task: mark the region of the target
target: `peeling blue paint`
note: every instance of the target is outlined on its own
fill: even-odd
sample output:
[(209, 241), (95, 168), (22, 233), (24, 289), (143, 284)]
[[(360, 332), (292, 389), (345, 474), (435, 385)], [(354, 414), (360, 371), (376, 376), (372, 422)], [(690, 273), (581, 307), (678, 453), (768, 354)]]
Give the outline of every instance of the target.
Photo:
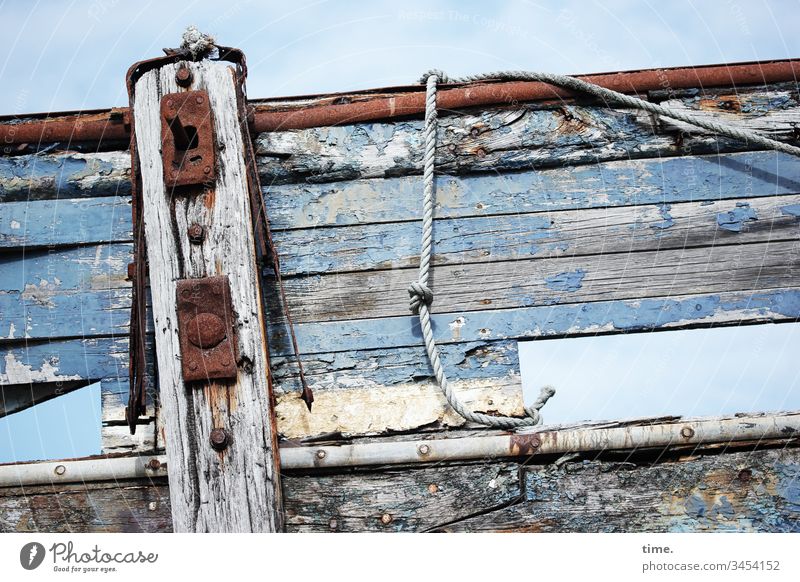
[(658, 229), (662, 230), (670, 228), (674, 225), (674, 220), (669, 212), (671, 208), (671, 205), (667, 204), (658, 205), (660, 215), (663, 220), (659, 223), (651, 224), (651, 228)]
[(791, 205), (781, 206), (781, 213), (786, 216), (800, 217), (800, 204), (795, 204)]
[[(685, 202), (715, 201), (738, 196), (746, 189), (750, 198), (800, 193), (800, 159), (773, 152), (748, 152), (744, 154), (717, 155), (609, 162), (517, 173), (468, 175), (438, 179), (436, 217), (440, 219), (475, 215), (476, 205), (480, 204), (497, 215), (583, 208), (619, 207), (635, 204), (670, 204)], [(419, 220), (422, 209), (422, 183), (417, 175), (396, 178), (355, 180), (348, 182), (272, 186), (265, 195), (270, 220), (275, 229)], [(355, 212), (349, 200), (360, 200), (360, 212)], [(687, 182), (687, 170), (692, 175), (691, 183)]]
[[(701, 324), (712, 318), (716, 321), (730, 311), (733, 320), (740, 321), (745, 310), (749, 317), (775, 320), (800, 318), (800, 289), (785, 289), (762, 292), (741, 292), (704, 295), (677, 299), (671, 298), (616, 301), (529, 307), (498, 311), (477, 311), (460, 314), (433, 314), (432, 325), (436, 341), (442, 343), (496, 339), (519, 339), (543, 337), (556, 337), (600, 329), (611, 332), (647, 331), (677, 324)], [(296, 328), (301, 349), (305, 353), (346, 351), (343, 347), (350, 349), (388, 348), (421, 344), (422, 338), (418, 319), (410, 315), (386, 318), (297, 324)], [(274, 340), (274, 356), (291, 354), (287, 331), (283, 324), (270, 325), (270, 338)], [(465, 320), (458, 340), (454, 340), (449, 324), (459, 315)]]
[(756, 211), (750, 207), (748, 203), (737, 203), (735, 208), (730, 211), (717, 214), (717, 223), (720, 228), (737, 233), (741, 232), (743, 224), (749, 221), (756, 221), (758, 218)]
[(546, 278), (545, 282), (547, 287), (550, 289), (558, 291), (573, 292), (579, 290), (582, 286), (582, 282), (586, 274), (586, 271), (582, 269), (578, 269), (573, 271), (559, 273), (556, 275)]

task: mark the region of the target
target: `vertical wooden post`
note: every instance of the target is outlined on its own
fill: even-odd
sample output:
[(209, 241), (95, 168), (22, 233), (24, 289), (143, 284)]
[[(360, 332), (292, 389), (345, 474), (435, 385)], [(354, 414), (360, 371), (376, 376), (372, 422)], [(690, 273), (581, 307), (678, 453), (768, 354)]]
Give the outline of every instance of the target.
[[(174, 531), (183, 532), (271, 532), (283, 529), (282, 497), (279, 476), (279, 462), (260, 289), (248, 191), (245, 150), (237, 103), (236, 75), (232, 63), (208, 60), (185, 63), (194, 78), (191, 86), (183, 90), (176, 82), (177, 62), (143, 73), (135, 82), (133, 113), (141, 179), (141, 199), (147, 246), (161, 404), (164, 422)], [(186, 385), (182, 377), (175, 285), (179, 279), (208, 277), (225, 274), (229, 280), (238, 336), (238, 360), (236, 381), (212, 380)], [(160, 109), (162, 95), (187, 90), (204, 90), (208, 93), (215, 133), (216, 181), (194, 193), (174, 193), (164, 184), (161, 150), (162, 131)], [(229, 437), (229, 445), (220, 451), (212, 448), (210, 438), (213, 429), (224, 429)], [(195, 224), (202, 226), (206, 235), (200, 243), (189, 241), (188, 229)]]

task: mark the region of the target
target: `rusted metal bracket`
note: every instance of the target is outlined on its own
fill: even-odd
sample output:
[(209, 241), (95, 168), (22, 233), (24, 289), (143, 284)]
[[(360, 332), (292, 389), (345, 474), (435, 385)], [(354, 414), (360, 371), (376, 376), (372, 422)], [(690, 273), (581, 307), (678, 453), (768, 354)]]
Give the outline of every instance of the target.
[(216, 178), (215, 161), (215, 136), (211, 109), (207, 92), (199, 90), (186, 92), (167, 94), (161, 99), (162, 145), (162, 156), (165, 186), (169, 189), (177, 187), (199, 185), (214, 182)]
[(182, 374), (185, 382), (202, 381), (212, 379), (235, 379), (237, 375), (238, 345), (236, 334), (236, 319), (233, 315), (229, 281), (226, 275), (196, 279), (185, 279), (177, 282), (177, 299), (178, 329), (182, 361)]

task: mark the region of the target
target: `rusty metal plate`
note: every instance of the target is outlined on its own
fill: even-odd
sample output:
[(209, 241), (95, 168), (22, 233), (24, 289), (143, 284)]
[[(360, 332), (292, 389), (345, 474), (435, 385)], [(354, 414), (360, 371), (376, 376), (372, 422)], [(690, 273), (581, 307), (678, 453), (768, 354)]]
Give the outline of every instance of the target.
[(213, 120), (207, 91), (190, 91), (164, 95), (161, 100), (162, 144), (162, 155), (165, 185), (169, 188), (206, 184), (214, 182), (216, 178)]
[(202, 381), (213, 379), (235, 379), (237, 375), (238, 345), (236, 339), (236, 328), (231, 299), (230, 287), (227, 275), (203, 278), (179, 280), (177, 284), (177, 305), (179, 338), (181, 351), (183, 380), (187, 382)]

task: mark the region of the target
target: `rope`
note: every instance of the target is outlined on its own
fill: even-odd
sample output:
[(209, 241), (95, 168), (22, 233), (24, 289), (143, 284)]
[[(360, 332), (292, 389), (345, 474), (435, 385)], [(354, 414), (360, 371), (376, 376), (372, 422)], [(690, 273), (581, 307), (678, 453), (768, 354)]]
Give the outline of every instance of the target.
[(595, 85), (574, 77), (548, 73), (518, 71), (496, 72), (450, 79), (441, 71), (433, 70), (423, 75), (422, 82), (433, 76), (444, 83), (465, 83), (489, 80), (508, 80), (544, 82), (577, 92), (589, 94), (602, 99), (608, 103), (613, 102), (626, 106), (684, 122), (740, 141), (749, 142), (770, 149), (800, 157), (800, 147), (784, 143), (764, 136), (756, 132), (745, 130), (732, 125), (699, 118), (687, 113), (666, 108), (660, 105)]
[(451, 407), (466, 420), (484, 425), (506, 429), (512, 429), (542, 423), (539, 411), (556, 391), (550, 386), (545, 386), (536, 402), (531, 406), (525, 408), (528, 418), (497, 417), (471, 411), (455, 395), (448, 381), (441, 363), (439, 350), (435, 342), (431, 325), (430, 306), (433, 299), (433, 291), (428, 287), (432, 251), (433, 215), (435, 184), (434, 176), (437, 124), (436, 91), (437, 75), (428, 75), (427, 81), (425, 128), (423, 229), (418, 280), (410, 284), (408, 291), (410, 296), (410, 307), (413, 313), (418, 314), (428, 356), (439, 385)]
[(555, 389), (548, 385), (541, 388), (540, 395), (532, 405), (525, 408), (526, 418), (490, 416), (467, 409), (453, 392), (443, 368), (431, 325), (430, 306), (433, 300), (433, 292), (428, 284), (432, 250), (433, 214), (435, 187), (435, 156), (437, 136), (437, 83), (465, 83), (489, 80), (513, 80), (542, 82), (601, 98), (607, 103), (612, 102), (684, 122), (725, 136), (796, 156), (800, 156), (800, 148), (768, 138), (758, 133), (741, 129), (731, 125), (698, 118), (686, 113), (673, 110), (572, 77), (555, 74), (519, 71), (497, 72), (451, 79), (441, 71), (431, 70), (423, 75), (420, 82), (426, 83), (426, 100), (424, 137), (425, 141), (423, 184), (424, 182), (423, 222), (418, 280), (409, 284), (410, 308), (413, 313), (418, 314), (428, 358), (440, 387), (451, 407), (466, 420), (496, 428), (511, 429), (540, 424), (542, 420), (539, 411), (555, 393)]

